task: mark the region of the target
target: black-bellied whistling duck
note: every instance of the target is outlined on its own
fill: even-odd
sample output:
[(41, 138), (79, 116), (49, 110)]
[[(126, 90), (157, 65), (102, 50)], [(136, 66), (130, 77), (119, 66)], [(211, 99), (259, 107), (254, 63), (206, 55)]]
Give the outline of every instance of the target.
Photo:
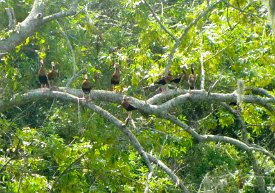
[(125, 110), (126, 109), (128, 115), (126, 119), (125, 120), (125, 124), (126, 126), (131, 119), (131, 117), (132, 111), (137, 109), (137, 108), (131, 105), (128, 100), (128, 97), (124, 95), (123, 98), (122, 102), (122, 106)]
[(181, 82), (182, 79), (181, 76), (177, 76), (177, 77), (172, 79), (171, 82), (173, 82), (177, 84)]
[(161, 90), (163, 92), (167, 90), (167, 84), (170, 83), (171, 79), (172, 81), (172, 76), (170, 72), (169, 72), (167, 76), (162, 77), (162, 78), (155, 82), (154, 83), (154, 84), (158, 84), (162, 85)]
[(38, 75), (39, 81), (41, 85), (41, 88), (46, 88), (48, 84), (48, 79), (46, 75), (46, 73), (44, 67), (44, 61), (42, 60), (40, 60), (40, 67), (38, 71)]
[(183, 82), (181, 81), (186, 80), (187, 82), (188, 78), (187, 71), (186, 70), (188, 69), (186, 65), (183, 65), (182, 68), (183, 69), (182, 74), (171, 80), (171, 82), (173, 82), (177, 84)]
[(52, 60), (51, 64), (52, 68), (48, 73), (48, 77), (49, 87), (52, 87), (53, 85), (54, 80), (58, 77), (58, 72), (55, 67), (55, 64)]
[(120, 82), (120, 73), (119, 68), (117, 63), (114, 64), (114, 69), (115, 69), (113, 73), (111, 78), (112, 90), (114, 91), (115, 86), (119, 84)]
[(189, 85), (189, 89), (191, 90), (195, 89), (196, 77), (195, 73), (194, 72), (194, 64), (192, 64), (191, 67), (191, 74), (189, 76), (188, 81)]
[(88, 79), (88, 78), (87, 74), (85, 74), (83, 83), (82, 84), (83, 98), (86, 98), (84, 99), (88, 100), (90, 99), (90, 95), (91, 87), (92, 89), (91, 83)]

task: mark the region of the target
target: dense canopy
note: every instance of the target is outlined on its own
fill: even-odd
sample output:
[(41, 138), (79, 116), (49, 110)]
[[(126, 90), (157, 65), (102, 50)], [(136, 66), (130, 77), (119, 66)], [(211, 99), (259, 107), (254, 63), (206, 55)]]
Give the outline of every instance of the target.
[(0, 192), (70, 192), (74, 193), (83, 192), (275, 192), (275, 35), (275, 6), (272, 0), (261, 1), (257, 0), (140, 0), (1, 0), (0, 5), (1, 16), (0, 25), (0, 171)]

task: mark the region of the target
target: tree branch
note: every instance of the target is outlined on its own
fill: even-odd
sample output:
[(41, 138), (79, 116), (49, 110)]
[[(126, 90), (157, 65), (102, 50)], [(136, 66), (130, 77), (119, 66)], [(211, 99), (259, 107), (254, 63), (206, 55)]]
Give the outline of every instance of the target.
[[(203, 55), (202, 51), (201, 49), (200, 58), (200, 68), (201, 74), (200, 89), (203, 90), (204, 90), (205, 81), (205, 77), (204, 62), (204, 53)], [(202, 42), (201, 40), (201, 44), (200, 48), (202, 48)]]
[(75, 74), (67, 81), (66, 86), (67, 87), (68, 87), (72, 84), (75, 79), (79, 77), (79, 76), (87, 71), (87, 69), (82, 69)]
[(162, 24), (159, 18), (155, 12), (152, 8), (147, 2), (148, 1), (143, 0), (144, 4), (148, 7), (156, 21), (157, 21), (163, 30), (169, 35), (170, 35), (173, 40), (177, 42), (177, 38)]
[(35, 31), (41, 24), (43, 19), (44, 7), (45, 6), (43, 0), (35, 0), (33, 4), (32, 11), (31, 9), (30, 13), (24, 21), (20, 23), (18, 23), (15, 29), (7, 39), (0, 40), (0, 52), (4, 52), (2, 53), (8, 52), (13, 49), (18, 45), (21, 43)]
[(184, 193), (187, 193), (188, 191), (183, 183), (175, 173), (168, 167), (162, 162), (160, 160), (149, 154), (147, 154), (150, 160), (162, 168), (173, 180), (176, 186), (179, 186)]
[(245, 90), (251, 90), (252, 92), (253, 93), (266, 96), (267, 97), (271, 98), (275, 98), (274, 96), (268, 93), (268, 91), (262, 88), (247, 87), (246, 86)]
[[(195, 130), (173, 116), (168, 113), (163, 109), (162, 105), (166, 104), (167, 102), (161, 105), (151, 105), (135, 98), (129, 96), (129, 102), (137, 108), (143, 112), (150, 114), (154, 114), (159, 117), (169, 120), (173, 123), (177, 125), (187, 132), (193, 137), (200, 142), (219, 142), (228, 143), (240, 148), (248, 152), (253, 151), (251, 150), (259, 151), (264, 154), (270, 156), (275, 162), (275, 156), (271, 153), (263, 148), (259, 148), (252, 144), (250, 145), (233, 138), (228, 137), (224, 136), (206, 135), (202, 135), (198, 134)], [(75, 89), (64, 88), (60, 88), (59, 87), (60, 91), (54, 91), (47, 89), (39, 89), (33, 90), (27, 93), (15, 95), (10, 101), (0, 101), (0, 111), (4, 111), (14, 106), (24, 104), (30, 101), (35, 100), (49, 98), (53, 98), (65, 100), (75, 103), (78, 103), (79, 99), (80, 98), (76, 96), (82, 96), (82, 91)], [(131, 142), (135, 147), (145, 160), (147, 156), (137, 140), (130, 130), (127, 129), (124, 124), (123, 124), (111, 114), (91, 102), (87, 103), (81, 100), (80, 104), (89, 108), (90, 108), (99, 114), (119, 127), (129, 138)], [(223, 101), (218, 97), (220, 97), (224, 100), (232, 100), (236, 101), (236, 96), (233, 94), (211, 94), (210, 97), (213, 95), (215, 97), (208, 99), (206, 92), (198, 91), (196, 94), (195, 90), (191, 97), (189, 94), (182, 95), (168, 101), (170, 103), (178, 98), (183, 97), (184, 99), (182, 105), (186, 99), (185, 95), (189, 101), (199, 101), (210, 100), (210, 102)], [(91, 99), (94, 100), (105, 101), (120, 104), (124, 95), (117, 93), (109, 91), (104, 91), (98, 90), (91, 92)], [(244, 102), (256, 102), (260, 100), (267, 101), (275, 103), (275, 99), (255, 97), (246, 95), (244, 97)], [(197, 94), (201, 94), (207, 97), (197, 96)], [(69, 93), (61, 92), (62, 90), (70, 92)], [(147, 166), (149, 162), (147, 157)]]
[[(197, 90), (193, 90), (191, 95), (188, 90), (177, 89), (169, 91), (165, 94), (159, 94), (146, 101), (142, 101), (137, 99), (133, 97), (130, 98), (132, 103), (137, 107), (143, 109), (141, 110), (149, 111), (153, 109), (160, 112), (161, 111), (166, 112), (184, 104), (186, 102), (207, 102), (211, 103), (224, 102), (228, 103), (237, 101), (237, 96), (234, 92), (229, 94), (217, 93), (211, 93), (210, 95), (205, 91)], [(14, 106), (23, 104), (27, 103), (35, 98), (51, 95), (52, 91), (48, 89), (35, 89), (23, 94), (15, 94), (11, 100), (7, 101), (0, 100), (0, 112), (6, 111), (8, 109)], [(103, 101), (120, 104), (123, 98), (123, 94), (115, 93), (111, 91), (99, 90), (91, 90), (91, 99), (98, 101)], [(255, 96), (251, 95), (243, 95), (243, 103), (251, 103), (256, 104), (262, 106), (266, 108), (272, 112), (275, 112), (275, 108), (271, 105), (275, 105), (275, 97), (271, 98)], [(58, 87), (57, 90), (76, 96), (82, 97), (82, 90), (78, 89), (74, 89), (66, 87)], [(151, 104), (162, 103), (159, 105), (153, 105)], [(166, 101), (163, 103), (161, 102)]]
[[(256, 158), (255, 157), (251, 151), (247, 153), (252, 163), (253, 169), (256, 175), (256, 177), (258, 184), (258, 191), (256, 192), (265, 192), (265, 184), (264, 179), (262, 175), (262, 170), (257, 162)], [(247, 144), (248, 142), (248, 135), (245, 122), (243, 120), (240, 114), (228, 105), (224, 103), (221, 104), (231, 113), (236, 117), (242, 129), (242, 133), (243, 139)]]
[(209, 61), (214, 58), (225, 50), (233, 45), (234, 45), (235, 41), (236, 42), (240, 40), (236, 39), (234, 41), (226, 46), (220, 50), (218, 50), (215, 54), (210, 57), (206, 59), (205, 59), (204, 63), (205, 63)]
[[(184, 102), (191, 101), (209, 102), (213, 103), (220, 102), (226, 102), (228, 103), (233, 102), (237, 102), (237, 95), (234, 93), (229, 94), (213, 93), (208, 94), (207, 92), (198, 90), (194, 90), (191, 95), (189, 92), (185, 94), (181, 95), (178, 96), (158, 106), (163, 111), (168, 111), (180, 105), (184, 104)], [(275, 104), (275, 99), (273, 98), (264, 98), (256, 96), (250, 95), (244, 95), (243, 102), (248, 103), (253, 103), (262, 106), (271, 112), (275, 112), (275, 108), (270, 104)]]
[(138, 140), (131, 131), (131, 130), (126, 127), (125, 124), (124, 124), (110, 113), (107, 111), (96, 105), (92, 102), (86, 103), (87, 102), (82, 102), (82, 105), (86, 106), (94, 111), (103, 117), (107, 120), (115, 124), (129, 139), (131, 143), (139, 153), (140, 155), (145, 161), (149, 169), (149, 172), (147, 177), (149, 181), (152, 175), (153, 169), (153, 168), (149, 159), (147, 155), (148, 155), (144, 150)]
[(204, 11), (194, 20), (186, 27), (184, 31), (180, 37), (175, 43), (173, 47), (171, 52), (168, 57), (168, 61), (165, 70), (165, 75), (168, 75), (171, 65), (171, 64), (173, 57), (181, 43), (183, 39), (188, 33), (191, 28), (197, 24), (200, 19), (204, 17), (216, 7), (222, 0), (217, 0), (216, 2), (211, 5)]
[(248, 133), (246, 127), (246, 125), (238, 111), (237, 111), (232, 108), (227, 104), (225, 103), (221, 103), (223, 107), (229, 111), (230, 113), (234, 115), (239, 123), (240, 126), (242, 130), (242, 138), (244, 142), (248, 143)]
[[(256, 175), (256, 177), (258, 184), (258, 192), (265, 192), (265, 184), (264, 179), (262, 175), (262, 170), (257, 162), (256, 158), (255, 157), (252, 152), (247, 152), (248, 156), (249, 156), (252, 163), (253, 169)], [(223, 106), (231, 113), (235, 116), (239, 123), (242, 129), (242, 133), (243, 141), (245, 141), (247, 144), (248, 142), (248, 135), (246, 127), (246, 125), (238, 111), (236, 111), (228, 105), (226, 103), (222, 103)]]
[(53, 20), (56, 19), (69, 16), (77, 14), (76, 13), (76, 12), (78, 4), (78, 0), (74, 0), (70, 7), (70, 9), (68, 10), (63, 11), (56, 13), (53, 14), (45, 17), (43, 19), (43, 23), (45, 23)]
[(252, 144), (247, 144), (236, 139), (224, 136), (206, 135), (202, 135), (198, 134), (195, 130), (184, 123), (175, 117), (169, 114), (159, 114), (159, 116), (165, 119), (169, 120), (173, 123), (184, 129), (184, 130), (190, 134), (197, 140), (200, 142), (219, 142), (228, 143), (233, 145), (247, 152), (258, 151), (270, 157), (273, 161), (275, 164), (275, 155), (274, 155), (262, 147), (257, 147), (256, 145)]
[(9, 29), (14, 29), (16, 25), (17, 22), (16, 19), (15, 15), (14, 10), (13, 8), (5, 8), (6, 11), (8, 16), (9, 22)]
[(231, 4), (226, 0), (223, 0), (223, 2), (234, 9), (235, 9), (244, 14), (250, 15), (255, 17), (263, 19), (258, 15), (257, 15), (245, 10), (245, 9), (249, 8), (249, 7), (251, 3), (244, 7), (243, 9), (235, 6)]
[(68, 11), (64, 11), (48, 16), (44, 16), (45, 3), (44, 0), (35, 0), (33, 4), (32, 8), (28, 16), (20, 23), (18, 23), (14, 30), (11, 33), (8, 38), (0, 40), (0, 53), (4, 53), (8, 52), (12, 50), (17, 46), (24, 42), (26, 38), (30, 36), (36, 31), (45, 23), (57, 18), (64, 17), (75, 14), (75, 12), (77, 7), (78, 1), (76, 0), (72, 3), (72, 5)]
[(65, 38), (70, 50), (71, 50), (72, 57), (73, 67), (72, 77), (74, 77), (76, 73), (76, 64), (75, 53), (71, 43), (67, 35), (63, 29), (62, 28), (62, 27), (58, 21), (59, 20), (55, 20), (59, 27), (61, 32)]
[(65, 170), (57, 177), (53, 183), (52, 188), (51, 186), (50, 192), (54, 192), (54, 188), (56, 184), (60, 181), (61, 177), (71, 170), (74, 165), (81, 161), (81, 159), (83, 159), (88, 152), (81, 154), (78, 158), (74, 160), (71, 164), (67, 166)]

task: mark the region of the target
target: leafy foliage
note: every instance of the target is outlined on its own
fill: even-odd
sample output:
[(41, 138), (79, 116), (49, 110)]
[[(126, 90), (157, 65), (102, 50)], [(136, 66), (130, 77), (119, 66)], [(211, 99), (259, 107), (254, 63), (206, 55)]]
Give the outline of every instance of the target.
[[(56, 61), (60, 76), (57, 85), (64, 86), (73, 75), (83, 69), (91, 78), (93, 89), (110, 90), (110, 77), (113, 71), (113, 62), (119, 62), (121, 74), (120, 90), (125, 94), (144, 100), (158, 93), (143, 89), (163, 75), (167, 64), (171, 58), (171, 72), (173, 77), (182, 72), (182, 64), (195, 64), (195, 70), (198, 75), (197, 89), (203, 76), (200, 71), (202, 61), (205, 69), (205, 90), (214, 85), (211, 92), (230, 93), (237, 89), (237, 80), (243, 79), (248, 93), (254, 94), (249, 88), (255, 87), (267, 89), (270, 95), (275, 95), (275, 78), (274, 38), (267, 18), (267, 9), (258, 0), (224, 1), (218, 4), (213, 11), (207, 14), (194, 25), (182, 39), (174, 55), (170, 55), (176, 42), (160, 25), (146, 4), (141, 1), (122, 0), (81, 1), (78, 7), (78, 13), (72, 17), (65, 17), (45, 25), (11, 52), (0, 59), (0, 100), (7, 101), (16, 93), (22, 93), (40, 86), (36, 77), (39, 59), (45, 59), (46, 68), (50, 69), (50, 61)], [(34, 101), (0, 114), (0, 162), (1, 192), (143, 192), (146, 184), (148, 169), (144, 161), (129, 144), (128, 138), (110, 123), (91, 110), (76, 106), (64, 101), (53, 100)], [(150, 152), (162, 160), (180, 176), (190, 191), (236, 192), (240, 190), (244, 192), (256, 192), (258, 174), (255, 173), (249, 156), (235, 147), (227, 144), (199, 143), (179, 127), (164, 119), (159, 119), (154, 116), (146, 117), (137, 112), (132, 115), (138, 130), (132, 130), (146, 151)], [(202, 102), (189, 102), (174, 109), (170, 113), (203, 134), (223, 135), (242, 140), (241, 126), (235, 116), (219, 104)], [(181, 36), (189, 25), (214, 1), (176, 0), (159, 1), (151, 0), (149, 4), (163, 26), (177, 38)], [(238, 104), (231, 107), (241, 115), (247, 127), (248, 140), (274, 152), (274, 143), (275, 117), (273, 113), (264, 108), (251, 103), (243, 103), (241, 109)], [(149, 186), (152, 192), (181, 192), (157, 164)], [(274, 163), (267, 157), (256, 155), (256, 159), (262, 169), (267, 191), (274, 192)], [(13, 7), (19, 22), (25, 18), (30, 10), (33, 1), (16, 1), (9, 0), (0, 2), (0, 9), (3, 13), (6, 7)], [(103, 102), (95, 102), (121, 120), (126, 119), (126, 112), (119, 106)], [(71, 1), (46, 1), (46, 13), (50, 14), (66, 8)], [(0, 21), (1, 31), (0, 38), (4, 39), (10, 35), (7, 16)], [(70, 86), (74, 88), (80, 88), (82, 78), (81, 74)], [(180, 87), (187, 89), (187, 84), (183, 83)], [(117, 48), (116, 53), (110, 53), (113, 48)]]

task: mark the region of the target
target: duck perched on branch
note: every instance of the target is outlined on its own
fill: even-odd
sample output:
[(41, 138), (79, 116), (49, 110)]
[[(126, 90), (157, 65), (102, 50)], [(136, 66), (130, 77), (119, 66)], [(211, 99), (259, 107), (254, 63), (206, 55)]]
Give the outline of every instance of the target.
[(88, 79), (88, 75), (86, 74), (85, 73), (84, 79), (82, 84), (83, 98), (87, 99), (85, 100), (90, 100), (90, 92), (92, 87), (91, 83)]
[(115, 90), (115, 86), (119, 84), (120, 82), (120, 74), (119, 67), (117, 63), (114, 63), (114, 66), (113, 66), (115, 70), (114, 71), (111, 78), (112, 90), (113, 91)]
[(191, 74), (189, 76), (188, 81), (189, 85), (189, 89), (191, 90), (195, 89), (196, 77), (195, 73), (194, 72), (194, 64), (192, 64), (191, 67)]
[(41, 88), (46, 88), (48, 85), (48, 78), (47, 78), (44, 66), (44, 61), (42, 60), (40, 60), (40, 66), (38, 71), (38, 75), (39, 81), (41, 85)]
[(128, 97), (124, 95), (123, 98), (122, 102), (122, 106), (125, 110), (126, 109), (128, 115), (126, 119), (125, 120), (125, 124), (126, 126), (131, 119), (131, 115), (133, 110), (137, 110), (137, 108), (130, 104), (128, 100), (129, 99)]
[(49, 87), (53, 87), (54, 85), (53, 86), (54, 81), (58, 76), (58, 70), (56, 70), (55, 62), (52, 61), (51, 64), (52, 68), (51, 69), (48, 73), (48, 77)]
[(178, 75), (177, 77), (172, 79), (171, 82), (173, 82), (177, 84), (178, 84), (185, 80), (187, 81), (188, 80), (187, 69), (188, 69), (187, 65), (180, 66), (182, 67), (182, 74)]
[(154, 83), (154, 84), (158, 84), (161, 85), (161, 90), (162, 92), (166, 91), (168, 86), (167, 84), (171, 82), (172, 78), (172, 76), (170, 72), (165, 76), (164, 76), (160, 79), (155, 82)]

